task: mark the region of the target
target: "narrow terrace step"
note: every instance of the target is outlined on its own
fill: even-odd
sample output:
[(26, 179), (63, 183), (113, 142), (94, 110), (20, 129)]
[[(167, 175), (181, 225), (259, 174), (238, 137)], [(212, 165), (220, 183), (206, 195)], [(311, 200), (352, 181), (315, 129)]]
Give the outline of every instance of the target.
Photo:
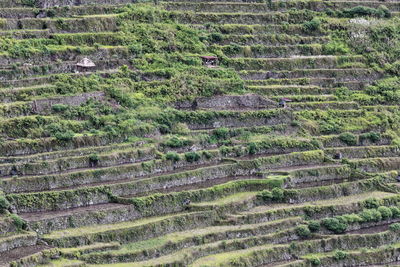
[(6, 31), (8, 30), (2, 31), (0, 31), (0, 36), (3, 37), (8, 38), (23, 39), (42, 38), (49, 38), (50, 34), (49, 30), (47, 29), (36, 29), (34, 30), (12, 30)]
[(324, 11), (328, 8), (335, 10), (336, 9), (352, 8), (360, 5), (373, 8), (377, 8), (383, 4), (387, 6), (392, 11), (400, 11), (400, 3), (386, 1), (382, 4), (382, 1), (327, 1), (323, 2), (319, 1), (309, 1), (305, 2), (293, 1), (272, 1), (269, 3), (261, 3), (250, 1), (214, 1), (213, 0), (200, 2), (195, 1), (189, 2), (168, 2), (163, 5), (168, 10), (190, 11), (197, 12), (234, 12), (263, 13), (273, 11), (286, 11), (293, 8), (298, 9), (304, 9), (316, 11)]
[[(312, 201), (294, 204), (285, 203), (273, 204), (258, 206), (248, 211), (245, 211), (235, 215), (227, 216), (231, 223), (240, 224), (251, 223), (251, 224), (271, 221), (284, 218), (288, 216), (298, 216), (307, 215), (313, 219), (318, 219), (326, 217), (330, 217), (343, 214), (362, 211), (364, 207), (362, 204), (366, 199), (374, 198), (389, 203), (398, 203), (398, 198), (397, 194), (379, 191), (368, 191), (370, 192), (365, 192), (348, 196), (344, 196), (337, 198)], [(314, 206), (319, 212), (314, 212), (311, 210)]]
[(354, 102), (350, 102), (328, 101), (322, 101), (320, 102), (301, 102), (289, 103), (288, 106), (290, 109), (298, 111), (299, 110), (333, 110), (337, 109), (342, 110), (349, 110), (358, 109), (359, 107), (358, 103)]
[(37, 241), (37, 237), (36, 233), (32, 232), (22, 232), (20, 233), (10, 233), (6, 235), (0, 235), (0, 253), (3, 253), (10, 250), (21, 247), (27, 246), (31, 246), (35, 245)]
[(302, 24), (288, 24), (284, 25), (276, 24), (269, 24), (265, 25), (255, 24), (226, 24), (220, 23), (215, 25), (209, 26), (205, 26), (202, 24), (192, 24), (191, 26), (196, 28), (210, 32), (215, 32), (225, 34), (239, 35), (260, 34), (286, 34), (293, 35), (316, 36), (320, 36), (326, 34), (319, 30), (311, 32), (305, 30)]
[[(16, 79), (10, 78), (12, 79), (1, 80), (0, 78), (0, 86), (3, 87), (27, 87), (37, 85), (41, 85), (50, 83), (55, 81), (55, 80), (58, 75), (56, 74), (52, 74), (54, 75), (43, 75), (32, 77), (27, 77)], [(101, 71), (93, 71), (82, 73), (73, 73), (67, 74), (73, 77), (87, 76), (94, 75), (99, 75), (103, 77), (107, 77), (111, 74), (118, 72), (119, 71), (118, 67), (113, 69), (109, 69)]]
[(129, 0), (81, 0), (80, 2), (76, 2), (69, 0), (56, 0), (50, 1), (46, 0), (42, 1), (38, 1), (32, 4), (26, 3), (24, 3), (20, 1), (2, 0), (2, 2), (0, 2), (0, 7), (2, 8), (13, 7), (31, 7), (42, 8), (61, 7), (65, 6), (66, 7), (70, 7), (78, 5), (85, 5), (83, 6), (90, 5), (117, 5), (128, 4), (132, 2)]
[(214, 212), (206, 211), (208, 212), (192, 212), (168, 215), (164, 216), (146, 218), (130, 222), (124, 222), (113, 224), (98, 225), (78, 228), (71, 228), (60, 231), (55, 231), (49, 234), (43, 235), (43, 239), (50, 244), (62, 247), (72, 247), (92, 244), (98, 242), (115, 242), (126, 243), (144, 240), (173, 232), (194, 229), (198, 227), (204, 227), (213, 223), (216, 218)]
[[(189, 231), (172, 233), (158, 238), (146, 240), (140, 242), (123, 245), (119, 250), (109, 251), (101, 253), (91, 253), (80, 258), (86, 262), (91, 263), (126, 262), (141, 261), (159, 256), (157, 253), (163, 255), (168, 254), (183, 248), (200, 245), (199, 240), (203, 240), (203, 242), (210, 243), (222, 240), (227, 240), (237, 238), (244, 238), (257, 235), (263, 235), (282, 230), (294, 226), (303, 220), (298, 217), (294, 217), (272, 222), (241, 226), (213, 226), (204, 228), (194, 229)], [(169, 248), (173, 244), (175, 248)], [(143, 254), (143, 250), (147, 252)]]
[[(48, 159), (41, 161), (26, 163), (19, 163), (14, 162), (10, 164), (0, 164), (0, 177), (8, 177), (12, 176), (17, 177), (28, 176), (32, 175), (33, 176), (58, 173), (56, 174), (61, 174), (76, 171), (82, 171), (91, 168), (102, 168), (135, 163), (155, 159), (156, 155), (156, 149), (153, 147), (138, 149), (134, 147), (123, 149), (123, 146), (115, 145), (114, 149), (119, 146), (119, 150), (113, 150), (109, 147), (110, 150), (105, 153), (95, 154), (97, 155), (96, 164), (89, 159), (94, 154), (88, 154), (84, 155), (81, 152), (79, 156), (61, 158), (57, 158), (52, 160)], [(89, 150), (89, 151), (93, 153), (93, 150)]]
[(322, 94), (324, 95), (328, 94), (332, 94), (337, 90), (334, 88), (325, 88), (313, 85), (271, 85), (269, 86), (247, 86), (246, 89), (252, 92), (263, 95), (270, 96), (293, 95), (297, 95), (301, 98), (301, 95), (318, 95)]
[(47, 52), (43, 53), (34, 53), (30, 54), (28, 58), (23, 57), (3, 56), (0, 57), (0, 66), (4, 66), (16, 64), (17, 65), (23, 65), (26, 67), (32, 65), (43, 65), (53, 63), (57, 61), (72, 62), (78, 63), (84, 56), (88, 57), (92, 59), (113, 60), (124, 58), (129, 59), (131, 56), (127, 47), (123, 46), (110, 46), (90, 47), (86, 47), (83, 49), (79, 46), (55, 45), (49, 45)]
[(106, 204), (101, 204), (56, 211), (41, 212), (21, 213), (18, 215), (26, 221), (31, 229), (39, 234), (45, 234), (54, 231), (74, 227), (80, 227), (92, 225), (97, 225), (115, 223), (136, 219), (139, 216), (132, 205), (126, 205), (111, 203)]
[[(37, 76), (53, 74), (70, 73), (77, 73), (76, 61), (66, 61), (61, 63), (46, 64), (42, 65), (30, 65), (22, 67), (15, 69), (6, 68), (0, 69), (1, 81), (7, 82), (7, 80), (12, 80), (16, 79), (27, 78), (30, 76)], [(124, 59), (111, 59), (109, 60), (101, 60), (93, 61), (97, 66), (93, 68), (92, 72), (98, 71), (113, 70), (120, 67), (124, 65), (130, 65), (129, 61)], [(89, 75), (86, 72), (85, 75)]]
[(47, 29), (53, 33), (63, 33), (68, 32), (72, 33), (85, 32), (89, 29), (91, 29), (91, 32), (110, 32), (118, 30), (117, 21), (117, 15), (108, 15), (106, 16), (91, 16), (79, 18), (48, 18), (42, 19), (36, 18), (14, 19), (7, 19), (4, 24), (0, 25), (0, 30), (38, 30)]
[(318, 94), (320, 95), (286, 95), (272, 96), (268, 97), (273, 100), (278, 101), (283, 98), (286, 98), (291, 100), (292, 102), (290, 103), (305, 102), (312, 102), (331, 101), (336, 101), (337, 99), (337, 97), (336, 96), (332, 94), (328, 94), (324, 95), (322, 94)]
[(368, 81), (360, 81), (356, 80), (352, 81), (340, 81), (340, 79), (332, 78), (308, 78), (304, 78), (284, 79), (275, 79), (273, 78), (261, 80), (260, 79), (256, 80), (246, 80), (244, 84), (251, 86), (257, 86), (280, 85), (312, 85), (331, 88), (336, 87), (346, 87), (351, 90), (359, 90), (363, 89)]
[(245, 24), (277, 24), (285, 22), (290, 23), (300, 23), (311, 20), (313, 16), (312, 12), (300, 12), (293, 14), (277, 12), (263, 13), (264, 14), (256, 13), (221, 13), (209, 12), (211, 13), (203, 12), (178, 12), (178, 11), (171, 14), (179, 23), (194, 24), (201, 24), (212, 23), (219, 24), (223, 23), (230, 24), (228, 23)]
[(258, 70), (254, 71), (252, 70), (240, 71), (239, 73), (243, 79), (248, 80), (270, 80), (272, 81), (276, 79), (295, 79), (328, 78), (335, 78), (339, 82), (353, 81), (356, 76), (358, 81), (371, 81), (382, 77), (382, 75), (371, 69), (364, 68), (360, 68), (342, 69), (333, 68), (331, 69), (300, 69), (285, 71)]
[(333, 148), (329, 148), (325, 149), (325, 154), (332, 156), (336, 154), (341, 153), (344, 158), (370, 158), (383, 157), (381, 158), (388, 157), (395, 157), (399, 155), (400, 149), (396, 146), (387, 145), (389, 146), (382, 145), (384, 146), (375, 146), (353, 147), (347, 147)]
[(12, 7), (2, 8), (0, 11), (0, 18), (11, 19), (31, 18), (56, 17), (69, 17), (89, 15), (104, 14), (109, 14), (118, 13), (120, 8), (124, 5), (94, 5), (90, 6), (72, 6), (68, 8), (56, 7), (51, 8), (47, 9), (41, 9), (25, 7)]
[(254, 58), (242, 58), (228, 59), (224, 64), (235, 69), (240, 71), (245, 70), (262, 70), (266, 69), (274, 71), (280, 71), (285, 70), (292, 71), (296, 69), (321, 69), (330, 68), (334, 69), (342, 67), (348, 69), (354, 68), (361, 64), (364, 64), (364, 58), (361, 56), (344, 56), (340, 57), (334, 56), (312, 56), (308, 57), (284, 58), (252, 59)]
[(68, 149), (60, 151), (49, 152), (29, 154), (25, 156), (14, 156), (0, 157), (0, 164), (12, 164), (10, 163), (18, 164), (22, 164), (32, 162), (45, 161), (54, 160), (66, 157), (72, 157), (83, 156), (98, 153), (102, 153), (109, 152), (115, 150), (121, 150), (133, 148), (142, 148), (146, 149), (146, 146), (142, 147), (143, 143), (139, 142), (140, 143), (121, 143), (109, 145), (101, 145), (90, 147), (75, 149)]
[[(265, 58), (290, 57), (300, 55), (307, 56), (318, 55), (322, 55), (322, 45), (317, 43), (317, 44), (292, 45), (272, 46), (259, 45), (245, 46), (233, 45), (215, 46), (222, 50), (226, 56), (235, 58), (236, 57), (242, 57)], [(312, 41), (319, 41), (316, 39)]]
[(50, 255), (56, 254), (51, 252), (51, 246), (43, 245), (32, 245), (20, 247), (10, 250), (1, 253), (0, 264), (2, 266), (23, 266), (28, 263), (33, 265), (38, 264), (43, 260), (43, 262), (47, 260)]
[(225, 211), (229, 209), (237, 210), (239, 209), (243, 210), (251, 208), (255, 205), (256, 196), (259, 192), (239, 192), (241, 193), (234, 194), (217, 200), (205, 202), (195, 203), (189, 205), (189, 209), (192, 211), (213, 210), (223, 209)]
[(217, 39), (211, 35), (209, 37), (209, 41), (214, 44), (223, 45), (231, 45), (234, 50), (238, 45), (247, 46), (254, 46), (258, 45), (269, 46), (281, 46), (277, 48), (281, 50), (290, 50), (286, 47), (289, 45), (311, 45), (315, 44), (317, 45), (326, 43), (329, 41), (329, 37), (319, 36), (301, 36), (297, 35), (277, 34), (259, 34), (255, 35), (251, 34), (247, 35), (240, 35), (228, 34), (226, 35), (222, 35), (222, 37)]

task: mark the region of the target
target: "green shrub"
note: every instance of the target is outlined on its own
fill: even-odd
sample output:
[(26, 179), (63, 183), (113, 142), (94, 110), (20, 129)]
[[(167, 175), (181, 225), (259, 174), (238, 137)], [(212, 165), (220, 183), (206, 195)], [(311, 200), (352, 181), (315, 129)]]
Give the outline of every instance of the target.
[(377, 222), (381, 220), (382, 218), (382, 216), (378, 210), (374, 209), (366, 209), (368, 210), (363, 210), (363, 212), (361, 212), (360, 217), (362, 218), (364, 222)]
[(213, 130), (212, 135), (216, 137), (218, 139), (223, 140), (228, 138), (229, 136), (229, 129), (227, 128), (221, 127), (223, 128), (220, 128)]
[(52, 106), (52, 110), (55, 112), (63, 112), (67, 110), (69, 106), (64, 104), (56, 104)]
[(400, 223), (393, 223), (395, 224), (391, 224), (389, 227), (389, 230), (395, 232), (400, 232)]
[(311, 232), (307, 225), (299, 225), (301, 226), (297, 226), (295, 230), (297, 235), (302, 238), (307, 238), (311, 236)]
[(272, 199), (276, 201), (282, 201), (284, 198), (284, 190), (280, 188), (276, 187), (274, 188), (273, 188), (271, 192), (272, 194)]
[(334, 218), (327, 218), (322, 220), (322, 225), (327, 229), (337, 234), (339, 234), (345, 232), (348, 226), (347, 223), (345, 223), (338, 220), (340, 219)]
[(168, 152), (166, 155), (166, 159), (175, 162), (179, 161), (181, 159), (179, 154), (175, 152)]
[(74, 138), (75, 134), (73, 131), (69, 130), (68, 130), (64, 132), (56, 132), (54, 135), (54, 136), (57, 140), (62, 142), (66, 142), (70, 141)]
[(400, 218), (400, 209), (397, 207), (392, 206), (391, 208), (390, 206), (390, 209), (392, 213), (392, 217), (395, 218)]
[(212, 158), (212, 154), (211, 153), (207, 151), (203, 151), (202, 154), (205, 159), (211, 159)]
[(313, 18), (313, 19), (307, 22), (303, 23), (303, 27), (306, 32), (313, 32), (319, 30), (321, 25), (321, 21), (317, 18)]
[(0, 196), (0, 213), (5, 213), (3, 212), (10, 208), (10, 203), (8, 201), (4, 196)]
[(262, 199), (264, 201), (268, 201), (272, 200), (273, 196), (271, 192), (272, 191), (264, 190), (262, 191), (261, 192), (257, 194), (257, 197)]
[(327, 55), (342, 55), (349, 54), (351, 51), (349, 47), (345, 42), (337, 41), (331, 41), (326, 44), (323, 45), (323, 53)]
[(248, 153), (251, 155), (257, 154), (256, 153), (258, 149), (257, 150), (257, 145), (254, 143), (250, 143), (248, 146)]
[(383, 220), (384, 219), (388, 219), (392, 218), (393, 215), (391, 209), (385, 206), (379, 206), (381, 207), (377, 207), (379, 208), (377, 209), (380, 214), (381, 214)]
[(378, 208), (380, 205), (379, 200), (375, 198), (368, 198), (370, 199), (366, 199), (363, 203), (363, 206), (368, 209)]
[(17, 215), (15, 214), (11, 214), (10, 217), (13, 221), (13, 222), (17, 229), (21, 230), (26, 229), (27, 225), (25, 221)]
[(309, 228), (311, 232), (318, 232), (320, 229), (320, 222), (313, 220), (314, 221), (309, 221), (308, 224), (308, 228)]
[(337, 15), (340, 16), (350, 18), (358, 17), (363, 16), (372, 16), (380, 18), (389, 17), (391, 16), (390, 12), (386, 6), (381, 5), (380, 7), (376, 8), (372, 8), (364, 6), (358, 6), (351, 8), (342, 10), (341, 12), (337, 12)]
[(339, 139), (346, 144), (350, 146), (358, 145), (357, 144), (357, 137), (351, 133), (347, 132), (346, 132), (344, 133), (343, 133), (339, 135)]
[(186, 154), (185, 152), (185, 157), (186, 161), (191, 163), (197, 161), (201, 158), (199, 154), (195, 152), (187, 152)]
[(348, 255), (345, 251), (338, 250), (334, 252), (334, 256), (333, 256), (336, 261), (337, 259), (337, 261), (345, 259)]
[(309, 260), (312, 266), (317, 266), (321, 265), (321, 261), (318, 257), (314, 256), (313, 256), (309, 258)]
[(100, 158), (98, 154), (96, 153), (92, 153), (94, 154), (89, 155), (89, 162), (93, 164), (97, 164), (100, 160)]
[(182, 138), (179, 138), (174, 136), (163, 143), (161, 144), (164, 146), (172, 148), (180, 148), (191, 145), (194, 143), (190, 140)]
[(368, 133), (364, 133), (360, 135), (360, 140), (369, 140), (374, 143), (379, 141), (381, 138), (381, 137), (380, 133), (374, 132), (370, 132)]

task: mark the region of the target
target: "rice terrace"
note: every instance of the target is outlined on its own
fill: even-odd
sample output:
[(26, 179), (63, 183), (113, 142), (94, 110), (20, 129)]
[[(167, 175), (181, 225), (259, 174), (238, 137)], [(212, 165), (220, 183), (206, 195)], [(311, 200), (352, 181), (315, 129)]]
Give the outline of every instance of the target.
[(328, 266), (400, 266), (400, 0), (0, 0), (0, 266), (24, 267), (33, 266), (110, 266), (121, 267), (152, 266), (217, 267), (224, 266), (295, 267)]

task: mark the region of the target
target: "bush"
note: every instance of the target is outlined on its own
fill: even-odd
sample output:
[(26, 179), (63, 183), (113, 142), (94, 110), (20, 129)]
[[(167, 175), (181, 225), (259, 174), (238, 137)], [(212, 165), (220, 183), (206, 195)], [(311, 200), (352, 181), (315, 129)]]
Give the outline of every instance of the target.
[(379, 206), (381, 207), (378, 207), (378, 211), (381, 215), (383, 220), (384, 219), (388, 219), (392, 218), (393, 215), (391, 209), (387, 207), (383, 206)]
[(197, 161), (201, 158), (199, 154), (195, 152), (187, 152), (186, 154), (185, 152), (185, 157), (186, 161), (191, 163)]
[(379, 202), (380, 201), (375, 198), (368, 198), (370, 199), (366, 199), (363, 203), (363, 206), (368, 209), (378, 208), (380, 206)]
[(389, 227), (389, 230), (395, 232), (400, 232), (400, 223), (393, 223), (395, 224), (391, 224)]
[(309, 32), (313, 32), (319, 30), (320, 28), (321, 23), (319, 19), (315, 18), (311, 19), (313, 20), (303, 23), (303, 27), (305, 31)]
[(307, 225), (301, 225), (297, 227), (296, 228), (295, 230), (297, 235), (302, 238), (307, 238), (311, 236), (311, 232)]
[(212, 158), (212, 154), (211, 153), (207, 151), (203, 151), (202, 154), (204, 158), (208, 159)]
[(57, 140), (62, 142), (66, 142), (70, 141), (74, 138), (75, 134), (73, 131), (69, 130), (68, 130), (64, 132), (58, 132), (54, 134), (54, 136)]
[(21, 230), (26, 229), (27, 225), (25, 221), (17, 215), (15, 214), (11, 214), (10, 217), (13, 221), (13, 222), (17, 229)]
[(176, 137), (175, 136), (171, 138), (163, 143), (162, 145), (168, 147), (175, 148), (179, 148), (191, 145), (194, 143), (190, 140), (185, 139)]
[(341, 260), (345, 259), (348, 255), (346, 252), (339, 250), (338, 250), (334, 252), (334, 259), (338, 261)]
[(346, 144), (350, 146), (358, 145), (357, 144), (357, 137), (351, 133), (347, 132), (346, 132), (344, 133), (343, 133), (339, 135), (339, 139)]
[(320, 223), (317, 221), (310, 221), (308, 224), (308, 228), (309, 228), (311, 232), (318, 232), (320, 229)]
[(97, 164), (100, 160), (100, 158), (98, 154), (96, 153), (92, 153), (94, 154), (89, 155), (89, 162), (92, 164)]
[(248, 146), (248, 152), (251, 156), (252, 155), (256, 154), (257, 150), (257, 145), (254, 143), (250, 143)]
[(312, 266), (317, 266), (321, 265), (321, 261), (320, 260), (318, 257), (312, 256), (314, 257), (310, 257), (309, 260)]
[(390, 209), (392, 213), (392, 217), (395, 218), (400, 218), (400, 209), (397, 207), (390, 207)]
[(368, 132), (370, 133), (365, 133), (360, 135), (360, 139), (363, 140), (369, 140), (374, 143), (380, 140), (381, 138), (381, 137), (380, 133), (372, 132)]
[(223, 140), (228, 138), (229, 136), (229, 129), (227, 128), (217, 128), (219, 129), (215, 129), (212, 134), (218, 139)]
[(0, 213), (5, 213), (3, 212), (10, 208), (10, 203), (8, 201), (4, 196), (0, 196)]
[(336, 218), (327, 218), (322, 220), (322, 225), (327, 229), (337, 234), (345, 232), (348, 226), (347, 223), (341, 222)]
[(52, 110), (55, 112), (63, 112), (68, 109), (69, 106), (64, 104), (56, 104), (52, 106)]
[(331, 41), (324, 45), (323, 46), (323, 53), (327, 55), (342, 55), (349, 54), (351, 51), (349, 47), (345, 42), (335, 41)]
[(284, 190), (280, 188), (276, 187), (274, 188), (273, 188), (271, 192), (272, 194), (272, 199), (276, 201), (282, 201), (284, 198)]
[(268, 201), (272, 200), (273, 197), (271, 192), (272, 191), (265, 190), (261, 191), (261, 192), (257, 194), (257, 197), (261, 198), (264, 201)]
[(358, 6), (348, 9), (344, 9), (343, 11), (339, 12), (338, 11), (338, 15), (343, 17), (352, 18), (362, 16), (372, 16), (380, 18), (386, 17), (390, 17), (391, 16), (390, 12), (386, 6), (381, 5), (381, 6), (377, 8), (373, 8), (362, 6)]
[(376, 222), (381, 220), (382, 218), (382, 214), (381, 216), (380, 212), (375, 209), (367, 209), (369, 210), (364, 210), (360, 215), (364, 222), (372, 222), (372, 221)]
[(166, 155), (166, 159), (175, 162), (179, 161), (181, 159), (178, 153), (174, 152), (168, 152)]

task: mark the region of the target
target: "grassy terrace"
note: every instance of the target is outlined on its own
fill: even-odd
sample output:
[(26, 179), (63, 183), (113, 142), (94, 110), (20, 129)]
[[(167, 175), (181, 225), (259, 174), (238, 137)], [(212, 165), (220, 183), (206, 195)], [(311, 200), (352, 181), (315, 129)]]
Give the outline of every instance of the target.
[[(398, 57), (400, 42), (399, 1), (283, 0), (264, 1), (172, 0), (161, 1), (87, 0), (71, 2), (62, 0), (18, 1), (2, 0), (0, 7), (0, 266), (332, 266), (394, 264), (399, 256), (400, 200), (398, 181), (400, 141), (400, 63)], [(217, 66), (209, 66), (204, 56), (217, 56)], [(76, 65), (85, 58), (94, 63), (86, 67)]]

